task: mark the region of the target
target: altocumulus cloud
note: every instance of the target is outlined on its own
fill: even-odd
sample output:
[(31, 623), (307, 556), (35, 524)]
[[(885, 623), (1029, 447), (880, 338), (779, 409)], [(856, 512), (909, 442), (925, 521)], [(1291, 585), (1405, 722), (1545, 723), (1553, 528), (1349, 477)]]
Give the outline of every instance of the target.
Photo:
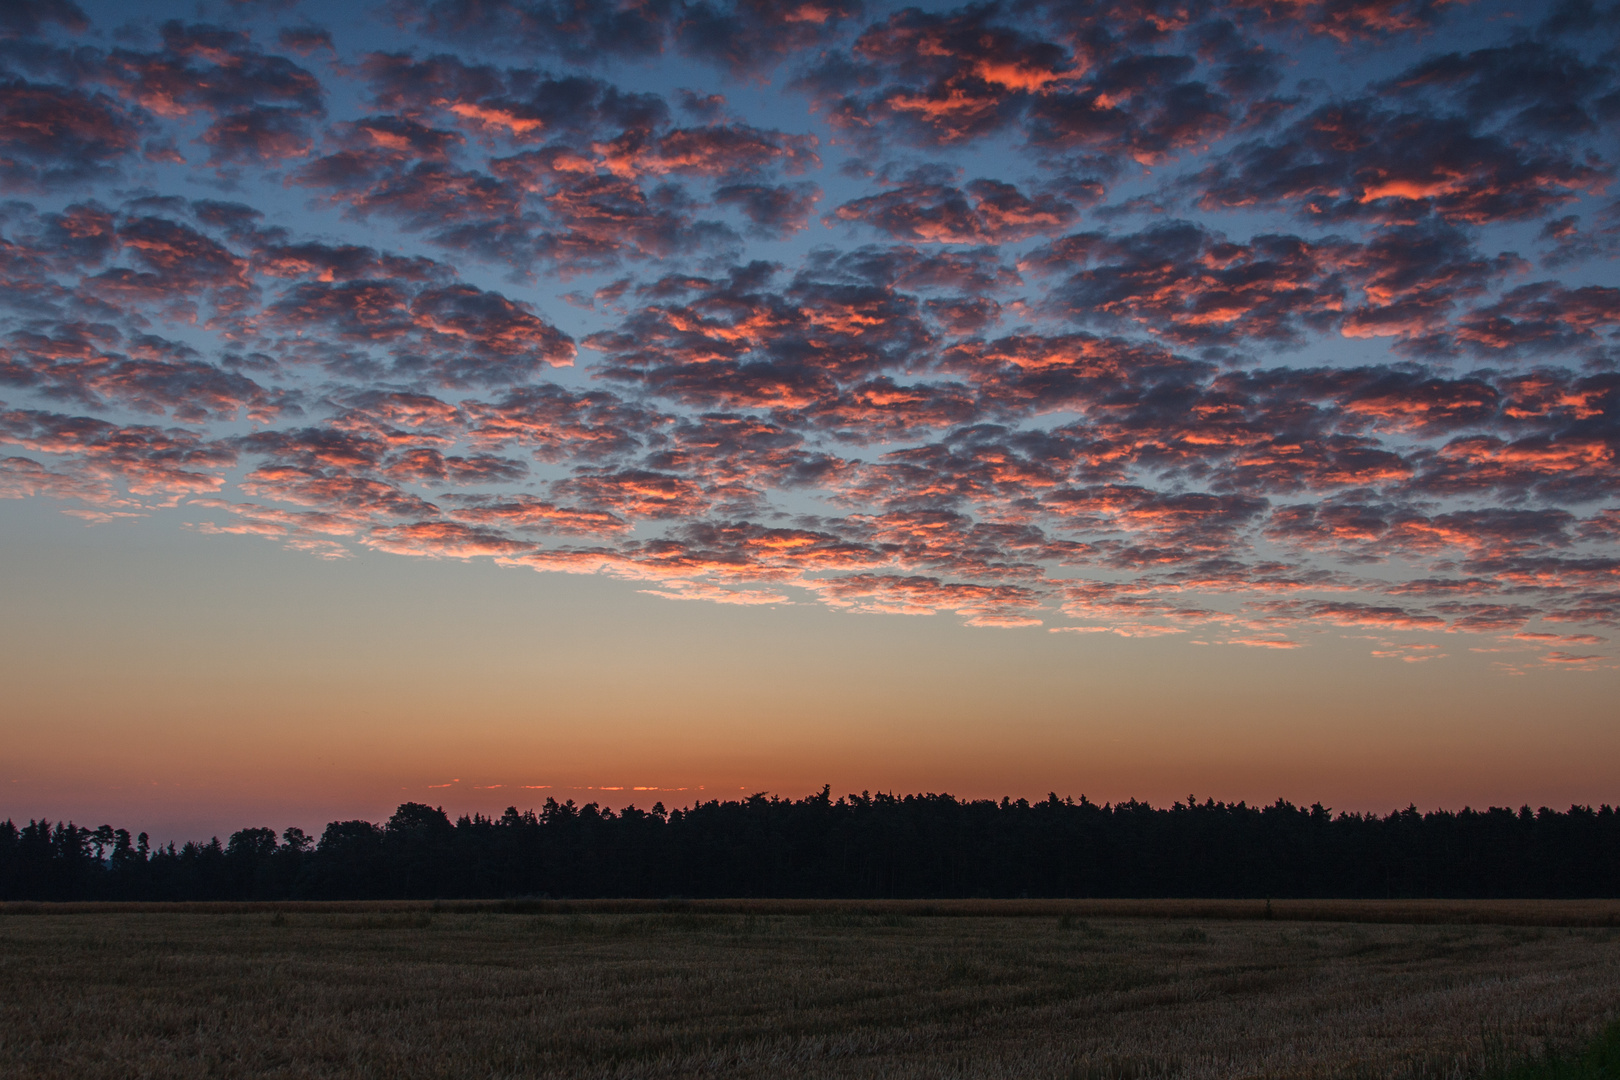
[(1573, 1), (1533, 15), (1395, 0), (1270, 5), (1237, 0), (936, 6), (746, 0), (398, 2), (373, 26), (325, 27), (313, 6), (232, 4), (205, 23), (185, 4), (113, 26), (67, 0), (21, 0), (0, 18), (0, 498), (53, 499), (91, 523), (166, 510), (207, 533), (256, 535), (329, 559), (369, 550), (625, 577), (672, 601), (821, 604), (857, 614), (939, 614), (995, 631), (1076, 630), (1292, 650), (1322, 632), (1366, 639), (1374, 656), (1424, 661), (1467, 634), (1571, 670), (1609, 664), (1606, 629), (1620, 622), (1620, 291), (1612, 286), (1620, 15)]

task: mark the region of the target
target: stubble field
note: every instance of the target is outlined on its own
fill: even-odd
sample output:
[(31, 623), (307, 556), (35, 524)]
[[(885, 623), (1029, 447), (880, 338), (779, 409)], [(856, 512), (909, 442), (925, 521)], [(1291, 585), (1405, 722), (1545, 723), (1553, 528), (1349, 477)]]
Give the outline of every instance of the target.
[(1491, 1077), (1528, 1053), (1585, 1043), (1620, 1011), (1620, 930), (1601, 926), (1555, 927), (1018, 915), (941, 916), (830, 907), (790, 914), (723, 910), (525, 912), (388, 907), (200, 912), (0, 913), (0, 1076), (20, 1078), (249, 1077), (505, 1078), (510, 1077), (957, 1077), (1144, 1078)]

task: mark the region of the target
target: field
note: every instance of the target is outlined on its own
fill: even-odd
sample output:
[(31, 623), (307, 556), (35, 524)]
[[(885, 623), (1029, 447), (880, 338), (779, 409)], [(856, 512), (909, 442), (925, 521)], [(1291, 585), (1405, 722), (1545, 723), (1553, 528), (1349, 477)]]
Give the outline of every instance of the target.
[(1495, 918), (1461, 922), (1305, 922), (1308, 910), (1277, 904), (1272, 917), (1194, 918), (1197, 906), (1026, 905), (931, 905), (538, 905), (349, 905), (188, 910), (51, 910), (23, 904), (0, 910), (0, 1075), (10, 1078), (247, 1077), (964, 1077), (1129, 1078), (1490, 1077), (1531, 1052), (1580, 1046), (1620, 1012), (1620, 930), (1604, 925), (1613, 909), (1500, 905)]

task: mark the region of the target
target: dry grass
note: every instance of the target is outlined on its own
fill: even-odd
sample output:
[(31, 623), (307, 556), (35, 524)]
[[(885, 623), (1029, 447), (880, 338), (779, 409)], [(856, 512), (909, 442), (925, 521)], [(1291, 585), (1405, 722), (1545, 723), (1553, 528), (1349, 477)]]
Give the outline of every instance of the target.
[(1571, 1046), (1592, 1036), (1620, 1003), (1620, 932), (1604, 928), (1317, 923), (1090, 917), (946, 917), (836, 905), (790, 915), (697, 910), (532, 914), (392, 907), (193, 913), (0, 914), (0, 1075), (10, 1078), (193, 1077), (1049, 1077), (1053, 1078), (1468, 1077), (1542, 1045)]

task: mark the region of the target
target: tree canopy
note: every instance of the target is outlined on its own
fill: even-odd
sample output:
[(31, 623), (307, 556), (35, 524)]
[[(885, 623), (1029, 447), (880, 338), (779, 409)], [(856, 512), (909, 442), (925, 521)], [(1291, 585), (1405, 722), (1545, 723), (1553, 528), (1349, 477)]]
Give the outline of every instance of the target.
[(954, 898), (959, 897), (1587, 897), (1620, 895), (1620, 814), (1610, 806), (1420, 812), (1415, 806), (1385, 815), (1346, 813), (1281, 801), (1265, 806), (1192, 799), (1161, 808), (1133, 800), (1106, 805), (1075, 799), (961, 800), (947, 794), (859, 794), (833, 799), (827, 788), (802, 800), (754, 795), (667, 811), (547, 800), (539, 810), (449, 818), (441, 808), (406, 802), (382, 826), (365, 820), (334, 821), (315, 843), (299, 829), (250, 828), (210, 841), (150, 848), (146, 834), (41, 820), (0, 823), (0, 900), (145, 900), (672, 897)]

